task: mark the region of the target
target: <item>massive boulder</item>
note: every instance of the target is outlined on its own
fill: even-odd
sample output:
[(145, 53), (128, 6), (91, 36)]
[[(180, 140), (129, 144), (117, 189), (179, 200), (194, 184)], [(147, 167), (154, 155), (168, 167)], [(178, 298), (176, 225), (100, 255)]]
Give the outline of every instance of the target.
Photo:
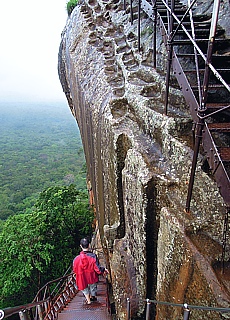
[[(230, 300), (227, 281), (220, 272), (220, 264), (222, 248), (222, 227), (225, 207), (215, 182), (204, 170), (204, 156), (199, 156), (190, 212), (186, 213), (185, 208), (192, 157), (192, 120), (181, 92), (175, 88), (170, 88), (169, 111), (167, 117), (164, 111), (165, 89), (165, 50), (159, 32), (157, 40), (157, 68), (153, 69), (152, 48), (152, 22), (143, 12), (141, 19), (141, 43), (138, 51), (137, 30), (137, 20), (130, 22), (129, 7), (124, 12), (122, 1), (85, 0), (80, 2), (69, 17), (62, 35), (59, 56), (59, 77), (73, 115), (76, 119), (81, 133), (87, 165), (89, 190), (94, 203), (99, 233), (110, 274), (112, 292), (118, 319), (125, 319), (127, 298), (130, 298), (132, 317), (140, 317), (144, 312), (146, 298), (178, 304), (186, 303), (195, 305), (227, 307)], [(163, 319), (181, 319), (182, 310), (178, 307), (151, 304), (152, 318)], [(189, 319), (221, 319), (228, 316), (211, 311), (194, 310)], [(133, 1), (135, 19), (136, 13), (136, 1)]]

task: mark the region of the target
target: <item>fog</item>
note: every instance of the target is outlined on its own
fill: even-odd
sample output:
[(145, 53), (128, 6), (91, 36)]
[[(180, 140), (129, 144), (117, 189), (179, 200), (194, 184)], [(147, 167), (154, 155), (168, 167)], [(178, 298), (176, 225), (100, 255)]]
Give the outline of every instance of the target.
[(41, 0), (37, 1), (25, 0), (13, 0), (9, 1), (0, 1), (0, 33), (1, 39), (0, 62), (0, 102), (17, 101), (15, 102), (42, 101), (65, 101), (65, 97), (60, 84), (57, 71), (58, 53), (61, 37), (61, 33), (64, 28), (67, 19), (66, 4), (66, 0)]

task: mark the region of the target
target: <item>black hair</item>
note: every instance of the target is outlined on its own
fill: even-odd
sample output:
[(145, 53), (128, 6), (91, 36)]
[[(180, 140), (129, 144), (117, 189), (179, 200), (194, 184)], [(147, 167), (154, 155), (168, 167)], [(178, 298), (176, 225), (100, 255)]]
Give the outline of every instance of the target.
[(85, 238), (83, 238), (82, 240), (81, 238), (80, 245), (81, 245), (83, 249), (87, 249), (89, 246), (89, 239)]

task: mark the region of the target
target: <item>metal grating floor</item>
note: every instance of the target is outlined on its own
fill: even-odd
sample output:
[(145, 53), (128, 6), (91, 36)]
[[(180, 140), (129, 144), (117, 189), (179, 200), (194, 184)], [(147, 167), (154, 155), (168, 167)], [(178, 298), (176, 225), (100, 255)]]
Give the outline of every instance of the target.
[(65, 317), (63, 318), (61, 314), (58, 316), (58, 320), (60, 319), (77, 320), (110, 320), (112, 319), (110, 315), (105, 313), (105, 311), (88, 310), (84, 312), (80, 311), (75, 311), (72, 315), (72, 316), (67, 318)]
[(85, 304), (85, 299), (82, 293), (78, 291), (78, 293), (68, 305), (58, 315), (58, 320), (111, 320), (112, 318), (108, 311), (108, 306), (107, 287), (105, 278), (101, 278), (98, 284), (97, 297), (97, 301), (93, 302), (89, 305)]

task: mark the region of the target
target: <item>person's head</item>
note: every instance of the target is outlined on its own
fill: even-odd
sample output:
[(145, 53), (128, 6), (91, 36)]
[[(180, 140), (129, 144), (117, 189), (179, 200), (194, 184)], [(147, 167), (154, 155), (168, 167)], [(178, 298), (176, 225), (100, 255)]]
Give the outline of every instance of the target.
[(81, 238), (80, 245), (82, 248), (83, 249), (88, 249), (89, 247), (89, 240), (87, 238), (83, 238), (82, 240)]

